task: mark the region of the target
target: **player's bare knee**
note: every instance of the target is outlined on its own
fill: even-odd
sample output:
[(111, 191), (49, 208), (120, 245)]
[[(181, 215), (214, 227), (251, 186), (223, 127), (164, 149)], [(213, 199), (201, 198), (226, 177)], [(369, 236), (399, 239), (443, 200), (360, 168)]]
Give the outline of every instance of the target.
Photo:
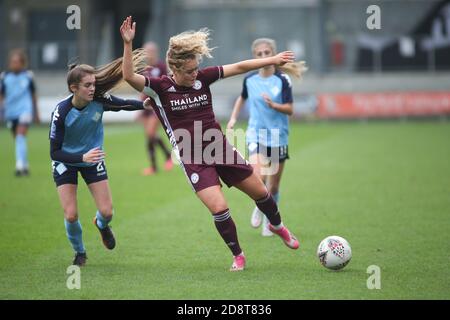
[(108, 219), (112, 217), (113, 213), (113, 209), (112, 205), (104, 205), (106, 206), (101, 206), (99, 209), (99, 211), (104, 218)]
[(64, 212), (65, 220), (69, 222), (69, 223), (73, 223), (77, 221), (78, 219), (78, 214), (76, 208), (65, 208)]
[(210, 208), (211, 213), (213, 214), (224, 211), (224, 210), (228, 209), (228, 208), (227, 204), (223, 204), (219, 205), (215, 205)]

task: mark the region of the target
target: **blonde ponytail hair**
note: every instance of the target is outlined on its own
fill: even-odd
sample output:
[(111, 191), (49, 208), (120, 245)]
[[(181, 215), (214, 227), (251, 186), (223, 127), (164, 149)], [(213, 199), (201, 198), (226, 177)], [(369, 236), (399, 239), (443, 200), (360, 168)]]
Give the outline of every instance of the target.
[[(280, 71), (300, 79), (304, 76), (303, 75), (308, 69), (305, 61), (297, 61), (299, 62), (287, 63), (281, 66), (275, 67)], [(256, 47), (261, 44), (268, 44), (275, 56), (277, 53), (277, 48), (275, 40), (268, 38), (259, 38), (254, 40), (251, 47), (253, 55), (254, 54)]]
[(285, 73), (295, 77), (299, 79), (302, 79), (303, 75), (308, 69), (306, 66), (306, 62), (304, 61), (297, 61), (299, 62), (287, 63), (281, 66), (277, 66), (277, 69)]
[(171, 37), (169, 41), (169, 46), (166, 55), (166, 63), (168, 67), (172, 72), (175, 70), (180, 70), (186, 60), (193, 59), (198, 59), (200, 62), (204, 55), (205, 56), (212, 59), (211, 51), (215, 48), (209, 48), (208, 43), (210, 39), (210, 30), (206, 28), (203, 28), (197, 31), (187, 31)]

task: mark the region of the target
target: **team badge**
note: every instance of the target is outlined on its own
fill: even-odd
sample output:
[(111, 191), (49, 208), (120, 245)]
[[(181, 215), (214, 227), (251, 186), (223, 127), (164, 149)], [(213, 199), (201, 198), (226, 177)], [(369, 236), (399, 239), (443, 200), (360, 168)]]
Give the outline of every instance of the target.
[(196, 80), (193, 86), (194, 89), (199, 90), (202, 88), (202, 84), (201, 81), (197, 80)]
[(278, 87), (274, 86), (276, 87), (272, 87), (271, 92), (274, 96), (277, 96), (278, 95), (280, 91)]
[(199, 181), (199, 175), (197, 173), (193, 173), (190, 178), (192, 183), (195, 184)]
[(93, 120), (96, 122), (98, 122), (100, 120), (101, 116), (102, 115), (98, 112), (96, 112), (92, 119)]

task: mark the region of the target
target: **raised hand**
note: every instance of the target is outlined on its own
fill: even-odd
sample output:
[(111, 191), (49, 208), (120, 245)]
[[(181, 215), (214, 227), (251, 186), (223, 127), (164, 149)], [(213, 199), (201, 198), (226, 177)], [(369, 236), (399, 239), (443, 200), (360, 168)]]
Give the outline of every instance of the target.
[(285, 51), (280, 53), (275, 56), (275, 65), (279, 65), (280, 66), (286, 64), (284, 63), (294, 62), (295, 58), (295, 56), (293, 52), (291, 51)]
[(126, 43), (131, 43), (135, 36), (136, 25), (136, 22), (132, 22), (132, 17), (128, 16), (123, 22), (120, 28), (120, 32), (123, 40)]
[(83, 162), (90, 163), (96, 163), (100, 162), (104, 159), (105, 155), (105, 153), (98, 147), (97, 147), (90, 150), (86, 153), (83, 156)]

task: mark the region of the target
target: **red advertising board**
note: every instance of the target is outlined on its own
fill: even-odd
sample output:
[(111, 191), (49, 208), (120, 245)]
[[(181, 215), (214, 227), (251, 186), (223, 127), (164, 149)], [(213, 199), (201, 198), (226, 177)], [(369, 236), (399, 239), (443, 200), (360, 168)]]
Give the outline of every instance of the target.
[(450, 114), (450, 91), (448, 92), (407, 92), (385, 93), (365, 93), (323, 94), (319, 95), (319, 104), (317, 113), (320, 118), (371, 118), (414, 116), (429, 116)]

